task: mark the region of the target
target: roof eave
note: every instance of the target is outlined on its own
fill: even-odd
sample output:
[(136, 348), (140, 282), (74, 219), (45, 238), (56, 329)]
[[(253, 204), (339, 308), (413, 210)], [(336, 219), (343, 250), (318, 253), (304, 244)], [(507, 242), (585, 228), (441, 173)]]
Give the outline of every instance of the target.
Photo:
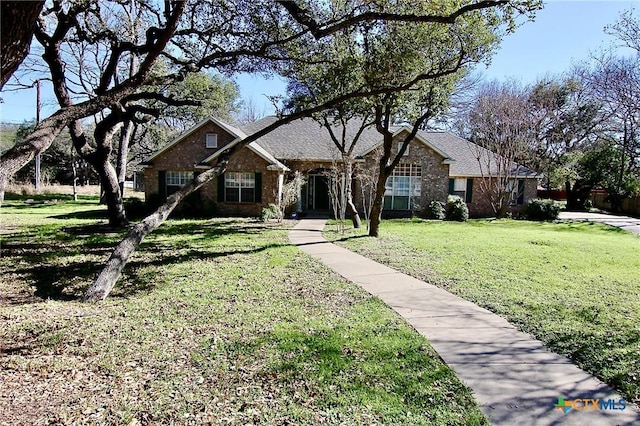
[(278, 164), (271, 164), (267, 166), (267, 170), (272, 171), (281, 171), (285, 172), (290, 171), (290, 169), (282, 164), (280, 163)]
[(235, 138), (245, 139), (247, 136), (245, 132), (244, 132), (240, 129), (223, 122), (214, 117), (209, 117), (208, 119), (215, 124), (222, 128), (230, 134)]
[[(247, 148), (248, 148), (269, 163), (268, 170), (276, 170), (289, 171), (290, 169), (279, 161), (265, 150), (254, 142), (247, 144)], [(224, 147), (220, 149), (210, 156), (204, 159), (201, 163), (209, 163), (213, 160), (220, 156), (222, 153), (240, 143), (243, 140), (240, 138), (236, 138), (231, 142)], [(269, 169), (272, 165), (274, 168)]]
[[(496, 177), (498, 174), (492, 174), (486, 175), (488, 174), (470, 173), (450, 173), (450, 177), (473, 178), (489, 178)], [(535, 174), (537, 175), (518, 175), (512, 176), (513, 178), (524, 179), (539, 179), (543, 178), (543, 175)]]

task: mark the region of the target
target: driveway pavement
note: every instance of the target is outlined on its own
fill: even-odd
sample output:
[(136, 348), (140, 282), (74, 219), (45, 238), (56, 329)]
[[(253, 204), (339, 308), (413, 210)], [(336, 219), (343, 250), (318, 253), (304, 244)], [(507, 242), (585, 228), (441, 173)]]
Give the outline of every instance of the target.
[[(357, 284), (389, 305), (429, 341), (446, 363), (454, 369), (459, 378), (471, 388), (482, 410), (495, 425), (640, 425), (640, 413), (637, 407), (627, 404), (625, 410), (609, 410), (573, 409), (565, 413), (563, 409), (554, 408), (560, 397), (567, 401), (584, 398), (619, 401), (621, 397), (612, 389), (571, 363), (567, 358), (551, 352), (531, 336), (519, 331), (504, 319), (488, 311), (432, 285), (409, 276), (326, 241), (321, 234), (325, 224), (325, 219), (307, 219), (299, 222), (289, 235), (290, 240), (302, 250), (326, 264), (343, 277)], [(583, 403), (577, 403), (579, 409)]]
[(567, 212), (565, 211), (560, 213), (559, 219), (564, 220), (585, 221), (601, 223), (620, 228), (636, 234), (640, 236), (640, 219), (629, 217), (602, 213), (580, 212)]

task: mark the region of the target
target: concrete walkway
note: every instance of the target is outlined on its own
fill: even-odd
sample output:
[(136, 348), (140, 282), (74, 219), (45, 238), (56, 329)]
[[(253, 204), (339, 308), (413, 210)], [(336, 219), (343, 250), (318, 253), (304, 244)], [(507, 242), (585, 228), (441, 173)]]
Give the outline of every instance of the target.
[(454, 369), (459, 378), (471, 388), (484, 413), (497, 425), (640, 425), (640, 412), (627, 404), (626, 410), (571, 410), (567, 413), (553, 407), (560, 397), (569, 400), (582, 398), (608, 400), (621, 398), (612, 389), (573, 365), (567, 358), (550, 352), (538, 341), (518, 330), (501, 317), (434, 286), (401, 273), (326, 241), (321, 234), (325, 219), (307, 219), (300, 222), (289, 234), (291, 242), (307, 253), (323, 262), (345, 278), (360, 285), (371, 294), (377, 296), (397, 312), (420, 333), (427, 338), (446, 363)]
[(596, 222), (601, 223), (626, 230), (635, 234), (640, 235), (640, 219), (624, 216), (602, 213), (580, 212), (569, 212), (565, 211), (560, 213), (559, 219), (564, 220), (581, 221)]

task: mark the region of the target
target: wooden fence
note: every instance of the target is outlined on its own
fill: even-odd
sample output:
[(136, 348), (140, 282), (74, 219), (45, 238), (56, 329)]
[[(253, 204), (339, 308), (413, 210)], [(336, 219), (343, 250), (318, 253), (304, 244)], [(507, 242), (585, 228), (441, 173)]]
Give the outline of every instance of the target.
[[(640, 216), (640, 194), (635, 196), (624, 200), (622, 204), (622, 213), (624, 213), (633, 216)], [(590, 198), (593, 203), (594, 207), (599, 208), (605, 210), (611, 210), (611, 205), (604, 200), (607, 194), (606, 191), (599, 190), (595, 190), (590, 193)]]

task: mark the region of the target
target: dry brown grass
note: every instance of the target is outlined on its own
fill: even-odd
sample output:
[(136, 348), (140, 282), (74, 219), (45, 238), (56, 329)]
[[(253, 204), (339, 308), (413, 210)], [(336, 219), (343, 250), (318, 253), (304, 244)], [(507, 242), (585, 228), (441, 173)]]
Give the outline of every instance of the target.
[[(5, 192), (9, 194), (26, 195), (50, 195), (54, 194), (73, 195), (73, 185), (46, 184), (41, 185), (40, 189), (36, 190), (33, 184), (29, 183), (11, 183), (6, 187)], [(77, 195), (96, 196), (100, 194), (100, 185), (85, 185), (83, 186), (77, 186)], [(132, 197), (144, 199), (144, 192), (133, 191), (132, 189), (126, 188), (125, 191), (125, 197)]]

